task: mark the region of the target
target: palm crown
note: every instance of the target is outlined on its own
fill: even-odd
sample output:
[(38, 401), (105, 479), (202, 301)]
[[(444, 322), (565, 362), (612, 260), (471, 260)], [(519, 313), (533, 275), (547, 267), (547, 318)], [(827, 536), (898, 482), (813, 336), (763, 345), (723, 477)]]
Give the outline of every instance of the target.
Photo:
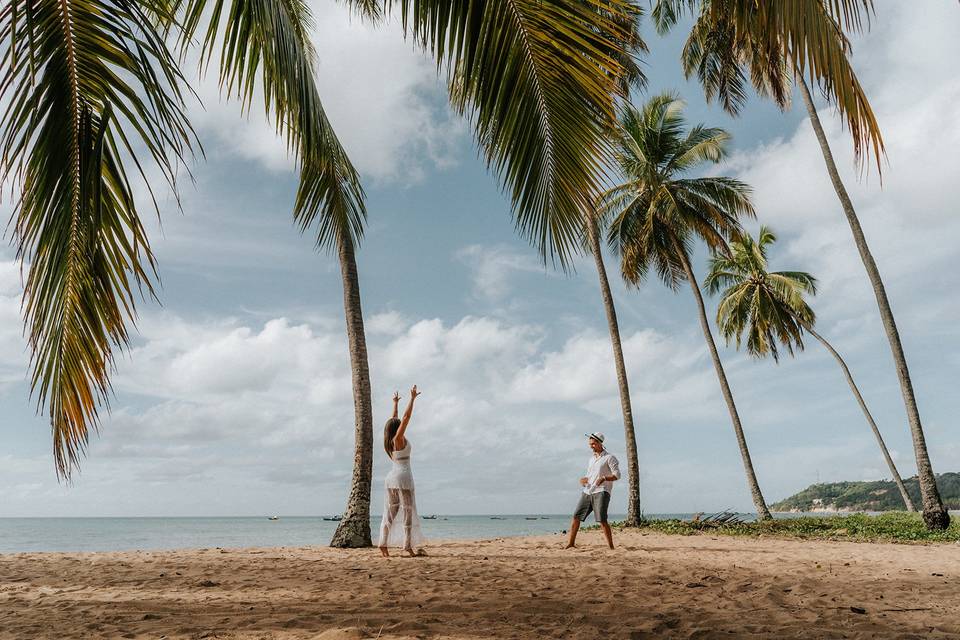
[(768, 227), (763, 226), (756, 241), (749, 235), (743, 235), (732, 243), (728, 254), (715, 255), (710, 262), (710, 271), (704, 282), (705, 288), (712, 294), (721, 293), (716, 319), (721, 332), (728, 344), (735, 339), (739, 349), (745, 333), (748, 353), (756, 357), (772, 356), (776, 362), (779, 356), (778, 344), (783, 346), (793, 356), (794, 349), (803, 350), (803, 331), (815, 323), (815, 314), (803, 296), (816, 294), (816, 279), (808, 273), (800, 271), (786, 271), (770, 272), (767, 266), (767, 249), (777, 238)]
[(725, 157), (729, 136), (724, 130), (697, 125), (686, 132), (682, 101), (669, 94), (662, 94), (651, 99), (642, 109), (629, 104), (623, 107), (614, 139), (616, 162), (626, 181), (602, 194), (599, 206), (601, 216), (610, 220), (608, 236), (610, 244), (621, 258), (621, 268), (624, 278), (635, 286), (644, 280), (652, 265), (665, 285), (675, 289), (686, 276), (684, 262), (690, 254), (692, 240), (699, 237), (712, 249), (724, 249), (727, 238), (740, 230), (740, 216), (752, 216), (754, 211), (749, 199), (750, 189), (745, 183), (726, 177), (688, 177), (689, 173), (707, 163), (717, 163)]
[(758, 2), (754, 0), (656, 0), (651, 14), (661, 34), (673, 27), (686, 11), (695, 15), (695, 21), (682, 53), (682, 61), (686, 75), (697, 75), (709, 100), (716, 98), (727, 111), (736, 114), (747, 101), (746, 85), (749, 80), (760, 95), (771, 97), (783, 109), (790, 103), (791, 78), (807, 76), (835, 105), (851, 133), (855, 154), (861, 160), (873, 154), (878, 164), (885, 149), (878, 121), (850, 61), (851, 43), (843, 31), (860, 32), (873, 12), (873, 0), (792, 0), (788, 2)]

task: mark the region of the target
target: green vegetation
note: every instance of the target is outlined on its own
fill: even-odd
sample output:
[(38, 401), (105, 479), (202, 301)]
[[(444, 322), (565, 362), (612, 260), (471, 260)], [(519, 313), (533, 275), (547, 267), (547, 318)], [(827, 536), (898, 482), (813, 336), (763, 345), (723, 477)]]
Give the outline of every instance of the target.
[(645, 520), (642, 529), (673, 535), (693, 535), (702, 534), (758, 537), (762, 536), (807, 539), (840, 540), (860, 542), (886, 542), (909, 543), (940, 542), (960, 542), (960, 524), (955, 521), (945, 530), (933, 531), (927, 529), (920, 514), (904, 512), (892, 512), (878, 515), (855, 514), (844, 516), (803, 517), (745, 522), (735, 521), (724, 523), (707, 520), (695, 521), (673, 520)]
[[(893, 481), (884, 480), (867, 482), (846, 482), (815, 484), (794, 495), (772, 505), (773, 511), (803, 511), (824, 510), (855, 511), (890, 511), (902, 509), (903, 503), (897, 488)], [(945, 473), (935, 476), (946, 509), (960, 510), (960, 473)], [(918, 505), (920, 501), (920, 490), (918, 480), (915, 476), (904, 481), (907, 492)]]

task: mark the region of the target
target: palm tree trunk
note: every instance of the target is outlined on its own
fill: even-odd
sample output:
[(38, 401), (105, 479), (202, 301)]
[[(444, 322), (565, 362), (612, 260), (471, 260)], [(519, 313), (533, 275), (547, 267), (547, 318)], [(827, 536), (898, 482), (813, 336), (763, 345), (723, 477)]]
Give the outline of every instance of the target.
[(625, 443), (628, 468), (628, 511), (625, 526), (640, 526), (642, 521), (640, 494), (639, 463), (630, 395), (616, 311), (602, 255), (597, 221), (589, 211), (585, 216), (588, 237), (598, 273), (602, 297), (607, 319), (617, 375), (625, 435)]
[(830, 178), (840, 201), (868, 276), (874, 291), (881, 317), (891, 349), (911, 431), (923, 506), (923, 519), (930, 530), (945, 530), (949, 525), (950, 517), (941, 500), (926, 445), (924, 433), (906, 360), (895, 321), (878, 268), (872, 256), (851, 200), (840, 177), (827, 140), (817, 113), (809, 90), (801, 74), (797, 73), (797, 82), (825, 161)]
[(687, 279), (691, 287), (698, 306), (700, 323), (711, 355), (725, 401), (731, 417), (753, 501), (757, 510), (758, 520), (768, 520), (772, 518), (764, 499), (755, 473), (742, 426), (738, 413), (712, 334), (707, 317), (704, 302), (695, 276), (685, 251), (677, 244), (676, 248), (685, 271)]
[(894, 480), (901, 494), (903, 500), (908, 511), (914, 512), (915, 508), (898, 471), (891, 457), (880, 432), (844, 360), (828, 341), (809, 326), (803, 327), (822, 344), (834, 357), (843, 371), (851, 390), (858, 402), (872, 430)]
[(338, 241), (338, 251), (343, 283), (344, 307), (351, 365), (355, 418), (355, 453), (351, 489), (346, 510), (331, 542), (331, 546), (353, 548), (372, 546), (370, 526), (370, 507), (373, 453), (372, 411), (370, 381), (358, 276), (353, 240), (347, 233)]

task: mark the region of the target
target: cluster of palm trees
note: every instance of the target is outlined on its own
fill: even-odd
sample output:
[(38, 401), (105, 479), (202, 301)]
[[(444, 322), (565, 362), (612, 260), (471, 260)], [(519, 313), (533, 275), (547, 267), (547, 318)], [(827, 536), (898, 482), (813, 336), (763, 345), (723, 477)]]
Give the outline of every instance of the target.
[(814, 336), (836, 358), (874, 434), (909, 512), (915, 510), (874, 420), (841, 355), (814, 329), (815, 315), (804, 296), (816, 294), (816, 281), (810, 274), (798, 271), (770, 272), (767, 265), (767, 250), (777, 239), (771, 230), (762, 226), (757, 240), (744, 232), (740, 219), (754, 216), (749, 186), (732, 178), (715, 176), (699, 177), (692, 175), (704, 163), (718, 163), (725, 157), (729, 136), (724, 130), (698, 125), (687, 130), (682, 113), (683, 103), (673, 95), (665, 94), (651, 98), (641, 109), (625, 104), (620, 116), (614, 158), (625, 181), (603, 193), (597, 212), (608, 230), (609, 243), (619, 258), (624, 281), (637, 287), (652, 268), (665, 285), (676, 291), (684, 282), (689, 285), (696, 300), (700, 323), (730, 415), (757, 514), (763, 520), (771, 517), (754, 470), (740, 416), (712, 334), (701, 289), (690, 258), (696, 241), (704, 242), (713, 255), (704, 285), (710, 294), (721, 294), (715, 321), (728, 343), (735, 340), (739, 348), (745, 334), (747, 351), (754, 356), (779, 358), (779, 347), (791, 354), (803, 348), (804, 333)]
[[(370, 545), (369, 512), (373, 446), (370, 384), (356, 259), (367, 216), (362, 182), (325, 115), (316, 84), (309, 8), (304, 0), (8, 0), (0, 11), (0, 149), (0, 180), (17, 188), (11, 231), (25, 268), (24, 315), (31, 352), (32, 392), (50, 418), (57, 473), (69, 478), (109, 402), (113, 359), (126, 345), (138, 295), (153, 296), (156, 266), (129, 174), (146, 179), (151, 162), (176, 194), (178, 172), (201, 146), (186, 114), (192, 92), (182, 71), (187, 60), (198, 58), (203, 69), (216, 60), (223, 99), (239, 99), (248, 110), (259, 87), (266, 112), (297, 158), (300, 178), (293, 219), (322, 248), (336, 254), (341, 267), (355, 409), (355, 461), (349, 502), (332, 545)], [(727, 135), (701, 126), (685, 131), (679, 102), (661, 95), (640, 110), (629, 105), (630, 92), (645, 82), (637, 59), (647, 50), (638, 32), (642, 11), (637, 0), (346, 0), (366, 21), (400, 18), (405, 36), (431, 54), (448, 81), (451, 106), (469, 120), (489, 168), (509, 197), (516, 226), (547, 261), (565, 269), (582, 246), (594, 254), (612, 341), (625, 427), (630, 488), (628, 525), (640, 522), (639, 477), (633, 417), (616, 316), (601, 253), (601, 237), (605, 231), (629, 283), (639, 283), (652, 265), (671, 288), (688, 281), (697, 299), (704, 331), (731, 414), (759, 515), (768, 516), (750, 460), (740, 420), (715, 348), (689, 253), (697, 238), (717, 255), (707, 288), (725, 288), (720, 327), (728, 338), (748, 332), (748, 349), (759, 355), (801, 347), (802, 332), (813, 334), (813, 314), (800, 301), (814, 289), (812, 277), (765, 273), (765, 249), (772, 235), (753, 241), (742, 232), (738, 218), (753, 215), (747, 186), (732, 179), (684, 177), (699, 164), (723, 159)], [(880, 277), (832, 158), (807, 83), (815, 85), (843, 116), (861, 162), (884, 153), (879, 127), (851, 64), (847, 33), (859, 32), (873, 11), (872, 0), (654, 0), (651, 17), (662, 32), (694, 18), (681, 63), (688, 75), (697, 74), (707, 95), (735, 114), (746, 99), (747, 83), (785, 108), (797, 83), (824, 153), (825, 161), (873, 285), (901, 383), (914, 444), (926, 523), (936, 529), (950, 522), (938, 494), (903, 353)], [(620, 168), (626, 182), (610, 190), (604, 179), (611, 164)], [(765, 302), (748, 311), (740, 287), (752, 287)], [(730, 262), (755, 253), (764, 260)]]

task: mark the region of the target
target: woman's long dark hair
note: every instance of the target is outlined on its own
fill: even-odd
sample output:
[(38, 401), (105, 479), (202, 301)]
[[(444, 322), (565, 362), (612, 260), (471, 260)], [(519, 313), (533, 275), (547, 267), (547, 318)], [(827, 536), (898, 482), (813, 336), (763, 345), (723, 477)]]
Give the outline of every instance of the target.
[(386, 423), (384, 429), (384, 449), (391, 458), (394, 450), (394, 439), (397, 433), (401, 423), (400, 419), (396, 418), (390, 418)]

